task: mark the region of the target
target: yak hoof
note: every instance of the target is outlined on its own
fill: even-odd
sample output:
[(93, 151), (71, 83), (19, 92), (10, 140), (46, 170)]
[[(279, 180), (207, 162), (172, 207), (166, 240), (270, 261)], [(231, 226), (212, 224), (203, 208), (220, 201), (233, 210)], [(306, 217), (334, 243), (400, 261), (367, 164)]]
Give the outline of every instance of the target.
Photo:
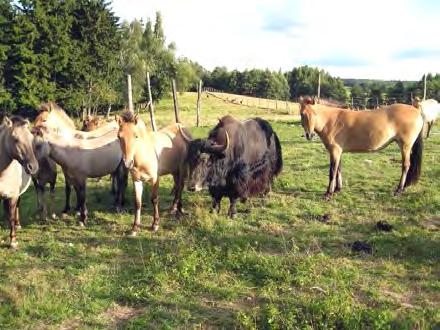
[(150, 229), (152, 232), (157, 232), (159, 229), (159, 225), (155, 224), (153, 224)]
[(18, 249), (18, 242), (16, 241), (10, 243), (10, 248), (14, 250)]

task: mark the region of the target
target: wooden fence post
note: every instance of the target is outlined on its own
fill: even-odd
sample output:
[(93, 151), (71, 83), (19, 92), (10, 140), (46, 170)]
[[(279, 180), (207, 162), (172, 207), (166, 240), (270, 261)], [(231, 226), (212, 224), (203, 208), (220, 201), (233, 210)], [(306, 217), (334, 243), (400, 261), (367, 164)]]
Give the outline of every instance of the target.
[(147, 84), (149, 99), (149, 103), (148, 101), (149, 107), (150, 119), (151, 121), (152, 129), (155, 133), (156, 129), (156, 125), (154, 115), (154, 107), (152, 99), (151, 89), (150, 78), (149, 72), (147, 72)]
[(127, 89), (128, 101), (128, 109), (130, 112), (134, 112), (133, 106), (132, 95), (132, 91), (131, 76), (129, 73), (127, 76), (127, 85), (128, 91)]
[(202, 84), (202, 80), (200, 80), (198, 86), (197, 106), (196, 121), (196, 126), (199, 127), (200, 123), (200, 114), (201, 102)]
[(175, 79), (172, 79), (172, 85), (173, 99), (174, 109), (175, 117), (175, 121), (176, 123), (180, 123), (179, 116), (179, 112), (177, 100), (177, 95)]

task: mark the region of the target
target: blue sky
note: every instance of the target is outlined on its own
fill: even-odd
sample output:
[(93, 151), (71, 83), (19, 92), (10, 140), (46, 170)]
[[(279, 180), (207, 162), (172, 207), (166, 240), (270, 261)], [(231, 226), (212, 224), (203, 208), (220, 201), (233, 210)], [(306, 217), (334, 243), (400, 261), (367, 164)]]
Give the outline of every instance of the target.
[(417, 80), (426, 72), (440, 72), (440, 0), (371, 0), (367, 1), (347, 0), (303, 0), (299, 1), (279, 0), (257, 0), (249, 1), (227, 0), (218, 1), (202, 0), (113, 0), (113, 11), (124, 20), (153, 18), (156, 10), (162, 11), (166, 40), (176, 42), (179, 55), (195, 60), (208, 69), (212, 69), (216, 66), (225, 66), (229, 69), (263, 68), (288, 70), (298, 65), (311, 65), (321, 67), (334, 75), (346, 78), (365, 78)]

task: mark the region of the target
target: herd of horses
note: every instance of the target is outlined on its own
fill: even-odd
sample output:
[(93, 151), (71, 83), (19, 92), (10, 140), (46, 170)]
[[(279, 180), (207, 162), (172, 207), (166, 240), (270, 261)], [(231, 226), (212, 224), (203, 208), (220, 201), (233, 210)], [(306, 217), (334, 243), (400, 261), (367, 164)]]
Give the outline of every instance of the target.
[[(114, 204), (117, 210), (124, 206), (126, 188), (129, 173), (134, 183), (135, 203), (134, 220), (130, 235), (135, 236), (140, 229), (143, 181), (152, 185), (151, 200), (153, 207), (152, 232), (159, 229), (158, 195), (160, 178), (171, 173), (174, 179), (172, 213), (178, 217), (183, 214), (182, 195), (185, 183), (190, 191), (208, 190), (212, 198), (212, 210), (219, 213), (222, 198), (227, 197), (230, 202), (228, 217), (236, 217), (236, 203), (257, 195), (265, 195), (270, 191), (274, 179), (283, 169), (282, 148), (277, 134), (266, 120), (256, 118), (240, 121), (229, 115), (222, 117), (205, 139), (193, 139), (189, 131), (178, 122), (155, 132), (147, 130), (146, 125), (138, 115), (128, 111), (124, 112), (113, 121), (107, 122), (86, 132), (77, 130), (72, 120), (54, 102), (42, 103), (31, 130), (29, 121), (18, 116), (4, 117), (0, 130), (0, 197), (3, 201), (5, 212), (10, 224), (10, 247), (17, 248), (16, 230), (20, 228), (19, 207), (20, 197), (28, 188), (32, 179), (36, 190), (38, 207), (43, 218), (56, 217), (52, 204), (47, 208), (44, 195), (45, 187), (49, 183), (52, 203), (57, 174), (57, 165), (61, 167), (65, 180), (65, 204), (62, 215), (71, 212), (70, 197), (73, 186), (77, 197), (76, 211), (79, 215), (79, 225), (84, 226), (87, 222), (86, 190), (87, 179), (111, 175), (112, 179), (111, 190), (115, 197)], [(423, 132), (424, 122), (428, 122), (428, 134), (440, 108), (436, 101), (422, 101), (415, 99), (412, 105), (395, 104), (372, 111), (354, 111), (317, 104), (311, 97), (300, 98), (300, 116), (306, 139), (311, 140), (317, 133), (330, 155), (329, 183), (324, 198), (329, 199), (342, 188), (342, 164), (341, 157), (343, 152), (368, 152), (380, 150), (395, 141), (400, 148), (402, 157), (402, 170), (395, 194), (401, 194), (406, 187), (416, 183), (420, 177), (423, 146)], [(84, 127), (96, 125), (89, 117)]]

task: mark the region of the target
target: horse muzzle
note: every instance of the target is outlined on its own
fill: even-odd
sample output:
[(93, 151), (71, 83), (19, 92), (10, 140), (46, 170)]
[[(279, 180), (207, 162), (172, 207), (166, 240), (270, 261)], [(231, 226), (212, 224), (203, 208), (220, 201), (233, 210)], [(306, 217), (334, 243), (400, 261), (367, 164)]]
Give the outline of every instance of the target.
[(306, 132), (305, 135), (306, 139), (310, 141), (312, 140), (315, 134), (313, 133), (315, 132), (310, 133)]
[(30, 175), (34, 175), (38, 172), (39, 168), (39, 166), (37, 162), (33, 163), (28, 162), (28, 163), (22, 165), (26, 173)]
[(124, 159), (123, 162), (124, 160), (124, 164), (127, 169), (130, 170), (134, 167), (134, 161), (133, 159), (129, 159), (129, 160)]

